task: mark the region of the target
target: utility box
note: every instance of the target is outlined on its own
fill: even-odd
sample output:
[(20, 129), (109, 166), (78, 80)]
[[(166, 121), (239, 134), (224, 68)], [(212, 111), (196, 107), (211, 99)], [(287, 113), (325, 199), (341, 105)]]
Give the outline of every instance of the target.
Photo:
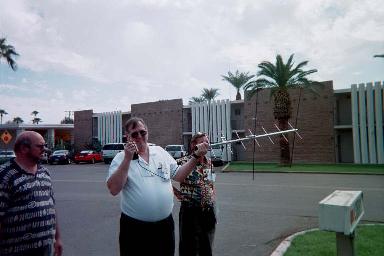
[(319, 228), (322, 230), (332, 231), (349, 235), (353, 234), (356, 227), (362, 217), (364, 213), (363, 200), (363, 195), (362, 191), (345, 191), (337, 190), (319, 202)]

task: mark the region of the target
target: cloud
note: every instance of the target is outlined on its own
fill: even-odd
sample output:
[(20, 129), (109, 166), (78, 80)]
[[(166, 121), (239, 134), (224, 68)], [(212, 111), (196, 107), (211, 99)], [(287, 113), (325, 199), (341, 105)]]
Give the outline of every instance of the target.
[[(371, 57), (384, 52), (384, 9), (380, 0), (360, 1), (356, 0), (344, 1), (325, 0), (313, 1), (299, 0), (281, 1), (253, 0), (221, 1), (163, 0), (159, 1), (151, 0), (137, 1), (129, 0), (108, 2), (90, 0), (74, 1), (51, 1), (3, 0), (0, 12), (0, 31), (21, 55), (17, 60), (19, 67), (30, 72), (17, 84), (9, 79), (0, 80), (1, 84), (13, 85), (15, 92), (20, 90), (19, 100), (28, 96), (34, 106), (41, 104), (43, 109), (47, 106), (38, 99), (43, 98), (50, 104), (65, 104), (57, 111), (72, 109), (93, 108), (97, 111), (126, 110), (131, 104), (162, 99), (183, 98), (186, 104), (190, 97), (200, 95), (202, 88), (220, 88), (220, 98), (233, 98), (236, 91), (221, 79), (221, 75), (237, 69), (255, 74), (259, 63), (265, 60), (273, 62), (278, 52), (286, 58), (294, 52), (296, 64), (308, 59), (308, 69), (317, 68), (318, 72), (312, 77), (321, 80), (333, 80), (335, 88), (348, 88), (350, 84), (362, 81), (383, 80), (382, 73), (384, 63)], [(34, 85), (39, 94), (22, 90), (21, 83)], [(60, 113), (51, 119), (57, 120)], [(52, 112), (52, 108), (46, 107), (47, 111)]]

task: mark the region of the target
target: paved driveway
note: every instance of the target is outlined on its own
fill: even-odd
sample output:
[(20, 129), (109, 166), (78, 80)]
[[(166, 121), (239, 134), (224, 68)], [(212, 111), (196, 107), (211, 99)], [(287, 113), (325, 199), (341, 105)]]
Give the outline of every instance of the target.
[[(318, 226), (317, 211), (317, 205), (320, 200), (337, 189), (342, 190), (362, 190), (364, 194), (364, 202), (366, 213), (363, 220), (384, 222), (384, 176), (366, 175), (332, 175), (310, 174), (284, 174), (256, 173), (253, 181), (251, 173), (217, 173), (217, 193), (219, 214), (215, 245), (215, 255), (227, 256), (269, 255), (282, 239), (293, 232)], [(119, 198), (109, 195), (105, 185), (105, 178), (108, 166), (100, 163), (95, 165), (83, 164), (79, 165), (49, 166), (52, 174), (62, 235), (65, 246), (64, 255), (71, 256), (84, 256), (88, 255), (101, 256), (113, 256), (118, 255), (118, 247), (117, 236), (119, 213)], [(175, 203), (174, 214), (177, 229), (178, 203)]]

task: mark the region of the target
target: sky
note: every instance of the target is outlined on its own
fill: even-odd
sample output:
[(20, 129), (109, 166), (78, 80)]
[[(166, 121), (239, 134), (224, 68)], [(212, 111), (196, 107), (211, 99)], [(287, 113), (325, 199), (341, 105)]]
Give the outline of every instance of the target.
[(59, 0), (41, 1), (19, 0), (0, 0), (0, 37), (7, 37), (7, 43), (14, 46), (19, 55), (16, 59), (18, 69), (14, 73), (3, 60), (0, 64), (0, 107), (9, 113), (3, 117), (3, 123), (19, 115), (27, 124), (32, 122), (31, 112), (36, 110), (44, 125), (58, 123), (71, 111), (91, 109), (95, 112), (130, 111), (131, 104), (181, 98), (186, 106), (191, 97), (200, 96), (203, 88), (219, 88), (219, 99), (235, 100), (236, 90), (221, 78), (229, 71), (257, 73), (257, 65), (263, 61), (274, 62), (277, 54), (281, 54), (285, 60), (293, 53), (296, 64), (309, 60), (306, 69), (318, 69), (310, 78), (319, 81), (333, 80), (334, 89), (347, 89), (352, 84), (384, 80), (384, 58), (372, 58), (376, 54), (384, 54), (384, 9), (381, 0), (285, 0), (133, 0)]

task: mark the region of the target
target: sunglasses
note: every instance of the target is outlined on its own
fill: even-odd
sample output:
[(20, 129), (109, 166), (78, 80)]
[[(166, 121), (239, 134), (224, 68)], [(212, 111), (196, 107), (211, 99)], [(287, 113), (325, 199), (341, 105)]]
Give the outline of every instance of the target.
[(139, 130), (141, 131), (137, 131), (130, 134), (131, 137), (135, 139), (138, 138), (139, 133), (140, 134), (142, 138), (143, 137), (146, 135), (147, 135), (147, 131), (145, 130)]
[(46, 143), (44, 144), (35, 144), (34, 146), (38, 147), (39, 149), (43, 149), (48, 147), (48, 144)]

